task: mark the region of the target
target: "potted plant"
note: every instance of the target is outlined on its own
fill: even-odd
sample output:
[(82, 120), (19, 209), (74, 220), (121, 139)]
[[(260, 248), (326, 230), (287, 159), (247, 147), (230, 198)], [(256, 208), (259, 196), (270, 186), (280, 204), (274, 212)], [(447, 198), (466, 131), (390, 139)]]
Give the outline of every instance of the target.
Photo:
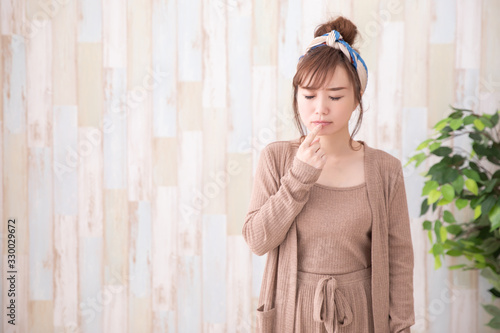
[[(468, 109), (460, 109), (451, 106), (452, 112), (434, 125), (435, 133), (429, 138), (421, 143), (405, 165), (412, 163), (417, 167), (424, 161), (432, 156), (432, 160), (437, 160), (423, 175), (426, 179), (421, 195), (424, 199), (421, 204), (420, 216), (425, 215), (431, 207), (437, 218), (423, 221), (423, 229), (428, 231), (428, 236), (432, 246), (430, 253), (434, 255), (435, 269), (441, 268), (441, 260), (445, 255), (457, 257), (461, 256), (466, 258), (467, 264), (450, 266), (449, 269), (480, 270), (480, 275), (488, 279), (492, 286), (489, 290), (493, 300), (500, 297), (500, 152), (499, 110), (494, 115), (478, 114)], [(500, 309), (493, 304), (481, 305), (493, 317), (487, 325), (493, 328), (500, 328)], [(469, 137), (470, 150), (445, 145), (446, 141), (465, 135)], [(453, 204), (459, 211), (469, 206), (474, 217), (468, 221), (459, 221), (450, 210)], [(485, 167), (489, 163), (489, 169)]]

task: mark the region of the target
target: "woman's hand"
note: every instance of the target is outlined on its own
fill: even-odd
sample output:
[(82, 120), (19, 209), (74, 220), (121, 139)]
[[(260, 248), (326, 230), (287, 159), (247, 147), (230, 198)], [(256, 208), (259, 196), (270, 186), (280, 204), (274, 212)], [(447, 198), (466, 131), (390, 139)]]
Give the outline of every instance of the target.
[(306, 137), (298, 149), (296, 156), (298, 159), (318, 169), (322, 169), (326, 162), (327, 158), (320, 146), (319, 137), (316, 140), (315, 138), (317, 134), (322, 127), (319, 123)]

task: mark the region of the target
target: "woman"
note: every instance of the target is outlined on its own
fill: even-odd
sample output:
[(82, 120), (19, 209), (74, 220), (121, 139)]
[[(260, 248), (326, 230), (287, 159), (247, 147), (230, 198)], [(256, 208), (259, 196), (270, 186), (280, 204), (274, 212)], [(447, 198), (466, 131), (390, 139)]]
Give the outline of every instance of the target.
[[(413, 275), (414, 259), (404, 181), (401, 161), (382, 150), (370, 147), (366, 142), (352, 140), (362, 120), (363, 108), (361, 97), (366, 88), (368, 72), (364, 62), (352, 45), (357, 34), (357, 27), (346, 18), (340, 17), (317, 27), (314, 39), (300, 60), (293, 80), (294, 92), (293, 106), (301, 138), (289, 141), (278, 141), (268, 144), (263, 150), (259, 158), (249, 207), (242, 233), (251, 250), (258, 256), (268, 253), (256, 315), (258, 332), (372, 332), (376, 333), (408, 332), (415, 322), (413, 299)], [(348, 123), (353, 111), (359, 106), (360, 113), (353, 135), (349, 134)], [(311, 131), (307, 136), (302, 131), (302, 123)]]

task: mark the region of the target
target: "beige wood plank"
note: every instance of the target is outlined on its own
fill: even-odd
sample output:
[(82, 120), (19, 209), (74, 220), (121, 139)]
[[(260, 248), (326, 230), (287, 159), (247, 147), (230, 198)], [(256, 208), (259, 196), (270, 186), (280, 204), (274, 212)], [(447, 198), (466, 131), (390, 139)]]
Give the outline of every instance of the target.
[(103, 288), (106, 298), (103, 304), (103, 332), (129, 332), (129, 321), (127, 320), (129, 311), (129, 306), (127, 289), (126, 285), (113, 284), (111, 285), (104, 285)]
[(177, 273), (178, 257), (178, 251), (177, 246), (178, 242), (177, 231), (178, 226), (177, 197), (177, 189), (173, 186), (157, 186), (153, 193), (152, 216), (152, 307), (155, 317), (160, 318), (162, 313), (177, 310), (177, 285), (176, 281), (178, 277)]
[(77, 57), (78, 69), (78, 125), (99, 128), (101, 122), (103, 111), (104, 91), (102, 67), (102, 43), (77, 43), (78, 53)]
[(207, 198), (208, 202), (204, 208), (203, 212), (207, 214), (224, 214), (226, 211), (226, 196), (228, 184), (233, 178), (226, 170), (226, 142), (228, 133), (227, 128), (227, 108), (203, 108), (204, 120), (203, 161), (203, 188), (202, 193)]
[(69, 1), (64, 6), (60, 6), (57, 14), (52, 19), (52, 71), (53, 93), (52, 100), (54, 105), (77, 105), (77, 47), (76, 43), (77, 29), (77, 12), (76, 1)]
[(482, 1), (478, 0), (457, 0), (457, 7), (456, 30), (456, 39), (455, 57), (456, 61), (455, 65), (457, 69), (468, 69), (473, 68), (475, 69), (480, 67), (481, 51), (481, 32), (482, 22), (481, 18), (482, 6)]
[(431, 128), (441, 119), (449, 113), (449, 104), (453, 104), (455, 101), (455, 95), (454, 91), (456, 88), (454, 82), (455, 78), (454, 69), (455, 47), (454, 44), (430, 44), (429, 51), (429, 74), (428, 78), (429, 106), (429, 110), (434, 110), (428, 113), (428, 127)]
[(179, 206), (178, 225), (178, 244), (179, 256), (190, 257), (197, 257), (201, 255), (201, 216), (203, 211), (207, 204), (208, 199), (203, 191), (202, 180), (202, 176), (203, 172), (202, 168), (203, 162), (202, 160), (203, 154), (202, 150), (203, 146), (202, 140), (203, 136), (201, 131), (183, 131), (179, 138), (178, 179)]
[(181, 131), (185, 130), (188, 131), (197, 131), (202, 130), (202, 126), (203, 114), (201, 98), (202, 94), (202, 86), (201, 82), (178, 82), (178, 130)]
[(78, 327), (79, 323), (78, 310), (79, 298), (78, 296), (79, 282), (77, 278), (78, 274), (78, 255), (77, 218), (76, 216), (60, 215), (56, 215), (54, 226), (54, 248), (55, 252), (54, 275), (54, 325), (55, 331), (64, 331), (70, 328)]
[(178, 164), (177, 161), (177, 147), (178, 141), (174, 138), (153, 138), (152, 166), (153, 170), (153, 182), (154, 186), (177, 186), (177, 181)]
[(403, 91), (403, 72), (404, 28), (404, 22), (389, 22), (384, 28), (381, 34), (377, 71), (384, 74), (378, 76), (377, 87), (378, 96), (377, 113), (377, 122), (378, 138), (377, 145), (381, 148), (397, 157), (400, 157), (401, 149), (401, 125), (402, 113)]
[(229, 180), (227, 187), (227, 215), (228, 219), (227, 230), (227, 235), (234, 235), (238, 236), (242, 235), (242, 230), (246, 213), (247, 215), (253, 179), (252, 174), (253, 173), (252, 168), (253, 163), (251, 159), (252, 154), (240, 154), (232, 153), (227, 155), (228, 160), (226, 168)]
[(221, 4), (221, 0), (209, 0), (204, 2), (202, 16), (204, 30), (203, 55), (203, 94), (202, 103), (204, 108), (225, 108), (227, 103), (227, 99), (226, 95), (227, 91), (227, 61), (226, 57), (227, 51), (226, 33), (227, 19), (226, 13), (228, 9), (227, 1), (223, 1), (222, 10), (217, 6)]
[(79, 156), (81, 156), (81, 162), (78, 168), (78, 219), (79, 233), (80, 237), (101, 237), (103, 234), (103, 164), (102, 138), (102, 133), (98, 128), (92, 127), (80, 127), (78, 131), (79, 139)]
[(430, 18), (429, 14), (430, 8), (430, 0), (419, 1), (413, 0), (405, 2), (406, 12), (404, 34), (404, 58), (403, 65), (405, 69), (403, 76), (403, 105), (406, 107), (419, 107), (424, 106), (427, 102), (428, 63), (428, 39), (430, 23)]
[(102, 10), (104, 18), (102, 24), (103, 57), (103, 68), (125, 68), (127, 65), (127, 3), (120, 0), (107, 0), (102, 2)]
[(2, 35), (13, 35), (11, 34), (22, 35), (26, 30), (25, 25), (26, 6), (26, 2), (24, 1), (6, 0), (1, 3), (0, 7), (2, 20), (0, 20), (0, 30)]
[(109, 285), (127, 285), (129, 277), (128, 257), (129, 247), (129, 219), (127, 195), (127, 190), (104, 190), (104, 257), (103, 261), (104, 265), (104, 284)]
[(29, 301), (29, 332), (38, 333), (54, 332), (54, 325), (53, 321), (54, 313), (54, 305), (52, 300), (39, 300), (35, 301)]
[(252, 257), (247, 245), (240, 232), (240, 235), (228, 235), (227, 245), (227, 322), (228, 332), (252, 332), (254, 308), (251, 301), (252, 297), (251, 291), (252, 287), (251, 279)]
[(277, 43), (278, 20), (276, 19), (278, 16), (278, 7), (279, 2), (275, 1), (257, 0), (253, 2), (255, 13), (259, 13), (259, 15), (254, 15), (253, 28), (253, 62), (254, 66), (271, 66), (276, 65), (277, 59)]
[(52, 88), (52, 26), (50, 21), (45, 21), (44, 26), (40, 28), (38, 33), (34, 38), (27, 39), (26, 48), (26, 68), (27, 76), (26, 80), (27, 84), (26, 91), (28, 138), (28, 147), (48, 147), (52, 145), (52, 98), (51, 94)]
[(500, 104), (500, 63), (498, 60), (500, 53), (500, 44), (498, 41), (498, 31), (500, 31), (500, 20), (498, 20), (498, 13), (500, 13), (500, 1), (485, 0), (482, 4), (482, 10), (481, 51), (479, 83), (479, 88), (476, 94), (479, 104), (479, 112), (491, 114), (497, 110)]

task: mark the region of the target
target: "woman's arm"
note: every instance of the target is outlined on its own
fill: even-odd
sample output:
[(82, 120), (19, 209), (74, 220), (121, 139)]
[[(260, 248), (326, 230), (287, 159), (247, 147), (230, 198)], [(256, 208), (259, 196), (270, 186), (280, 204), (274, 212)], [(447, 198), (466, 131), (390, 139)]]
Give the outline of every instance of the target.
[(413, 245), (411, 237), (410, 222), (402, 166), (399, 165), (396, 175), (396, 181), (390, 197), (389, 214), (389, 243), (390, 297), (389, 320), (391, 333), (410, 333), (410, 326), (414, 325), (415, 321), (413, 290), (413, 276), (414, 260)]
[(242, 231), (243, 236), (252, 251), (259, 256), (263, 255), (280, 245), (283, 241), (293, 221), (308, 200), (310, 189), (319, 177), (322, 171), (294, 157), (292, 166), (281, 179), (281, 185), (279, 186), (278, 164), (274, 157), (273, 150), (282, 148), (275, 143), (270, 143), (261, 151), (253, 184), (252, 193), (248, 211)]

